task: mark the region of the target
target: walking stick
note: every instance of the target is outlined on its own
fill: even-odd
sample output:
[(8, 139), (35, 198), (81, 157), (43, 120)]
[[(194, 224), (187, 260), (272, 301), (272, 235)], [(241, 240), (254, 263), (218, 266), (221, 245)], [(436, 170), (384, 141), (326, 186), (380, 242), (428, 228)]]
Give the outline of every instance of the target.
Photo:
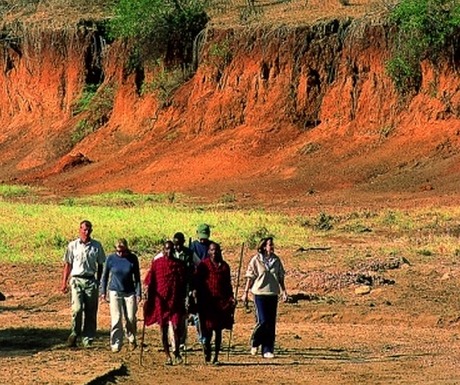
[(146, 325), (145, 324), (145, 313), (144, 315), (143, 324), (142, 329), (140, 345), (140, 350), (139, 363), (141, 367), (142, 365), (143, 353), (144, 347), (145, 329)]
[[(187, 349), (188, 327), (188, 321), (190, 306), (190, 282), (191, 278), (189, 276), (188, 279), (189, 281), (187, 287), (186, 309), (186, 313), (185, 322), (183, 323), (184, 347), (184, 365), (187, 365)], [(189, 239), (188, 248), (191, 253), (189, 257), (191, 260), (187, 262), (193, 265), (193, 252), (191, 252), (192, 239), (190, 236)], [(189, 266), (186, 267), (189, 268)]]
[[(237, 282), (235, 292), (235, 299), (237, 302), (238, 296), (238, 291), (239, 287), (241, 270), (243, 257), (244, 251), (244, 243), (243, 241), (241, 248), (239, 263), (238, 267), (237, 278)], [(227, 355), (227, 360), (229, 360), (230, 351), (232, 338), (233, 332), (233, 326), (235, 325), (232, 325), (232, 329), (230, 329), (230, 333), (228, 346)], [(235, 317), (236, 309), (236, 305), (233, 312), (233, 320)]]
[[(188, 332), (186, 330), (185, 334), (186, 333), (184, 337), (184, 365), (187, 365), (187, 336)], [(183, 327), (187, 328), (187, 317), (185, 321), (185, 326)]]

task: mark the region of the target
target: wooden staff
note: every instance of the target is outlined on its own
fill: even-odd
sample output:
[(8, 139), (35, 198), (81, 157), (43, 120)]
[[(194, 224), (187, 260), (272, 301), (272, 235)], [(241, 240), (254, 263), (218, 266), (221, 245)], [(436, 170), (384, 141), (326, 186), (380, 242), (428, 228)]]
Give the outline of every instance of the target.
[[(244, 251), (244, 243), (243, 241), (241, 248), (240, 256), (237, 275), (237, 282), (235, 292), (235, 301), (237, 301), (238, 295), (238, 291), (239, 287), (241, 270)], [(233, 332), (233, 324), (231, 330), (230, 328), (230, 333), (228, 346), (227, 355), (227, 360), (229, 360), (230, 350)], [(236, 307), (235, 305), (233, 316), (233, 320), (235, 319)]]
[(145, 324), (145, 312), (144, 310), (144, 315), (142, 331), (141, 335), (140, 348), (139, 364), (142, 366), (143, 353), (144, 347), (145, 329), (146, 325)]

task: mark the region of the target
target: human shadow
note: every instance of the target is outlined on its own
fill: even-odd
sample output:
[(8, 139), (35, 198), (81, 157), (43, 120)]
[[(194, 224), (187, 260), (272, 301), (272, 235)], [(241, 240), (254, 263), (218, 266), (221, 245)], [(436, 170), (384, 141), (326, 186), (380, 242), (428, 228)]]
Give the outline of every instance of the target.
[[(8, 328), (0, 329), (0, 357), (26, 356), (47, 350), (64, 349), (68, 349), (66, 343), (69, 333), (69, 329), (22, 327), (17, 328), (12, 327)], [(108, 336), (108, 332), (98, 331), (96, 338), (105, 338)]]

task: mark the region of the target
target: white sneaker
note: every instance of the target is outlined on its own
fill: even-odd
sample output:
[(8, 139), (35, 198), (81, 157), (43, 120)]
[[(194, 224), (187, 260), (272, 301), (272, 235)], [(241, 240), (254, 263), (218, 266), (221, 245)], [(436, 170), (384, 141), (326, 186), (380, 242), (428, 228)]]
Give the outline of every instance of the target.
[(274, 358), (274, 354), (270, 352), (267, 352), (263, 354), (263, 357), (269, 359), (270, 359)]
[(258, 348), (256, 347), (251, 347), (250, 354), (251, 352), (251, 355), (255, 356), (257, 353)]

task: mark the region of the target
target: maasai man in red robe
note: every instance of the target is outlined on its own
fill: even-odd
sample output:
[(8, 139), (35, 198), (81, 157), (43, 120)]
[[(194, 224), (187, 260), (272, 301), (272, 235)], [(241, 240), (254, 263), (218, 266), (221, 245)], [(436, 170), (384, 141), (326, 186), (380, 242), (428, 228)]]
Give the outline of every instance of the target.
[[(157, 255), (152, 261), (150, 269), (144, 281), (147, 292), (147, 299), (144, 305), (144, 320), (146, 327), (155, 323), (160, 326), (161, 330), (163, 348), (167, 358), (166, 365), (183, 363), (179, 350), (179, 335), (180, 322), (184, 319), (186, 310), (185, 305), (187, 276), (186, 263), (173, 257), (174, 245), (170, 240), (164, 243), (163, 252)], [(171, 357), (168, 339), (168, 326), (170, 322), (172, 324), (174, 335), (175, 344), (174, 361)]]
[(210, 363), (211, 357), (211, 342), (213, 330), (215, 333), (215, 354), (213, 360), (213, 364), (218, 364), (218, 357), (221, 346), (223, 329), (231, 329), (233, 325), (233, 317), (235, 302), (231, 281), (230, 266), (223, 260), (220, 245), (211, 241), (208, 251), (208, 258), (203, 259), (196, 269), (195, 280), (196, 296), (198, 309), (204, 341), (204, 346), (205, 361)]

